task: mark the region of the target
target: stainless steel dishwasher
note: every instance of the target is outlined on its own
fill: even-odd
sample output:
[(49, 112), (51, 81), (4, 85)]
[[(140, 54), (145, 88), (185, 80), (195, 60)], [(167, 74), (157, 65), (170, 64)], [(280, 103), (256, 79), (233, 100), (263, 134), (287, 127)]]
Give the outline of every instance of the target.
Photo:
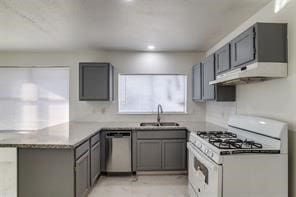
[(131, 164), (132, 166), (131, 157), (132, 159), (131, 152), (131, 132), (129, 131), (108, 131), (106, 134), (106, 170), (108, 174), (117, 173), (131, 173)]

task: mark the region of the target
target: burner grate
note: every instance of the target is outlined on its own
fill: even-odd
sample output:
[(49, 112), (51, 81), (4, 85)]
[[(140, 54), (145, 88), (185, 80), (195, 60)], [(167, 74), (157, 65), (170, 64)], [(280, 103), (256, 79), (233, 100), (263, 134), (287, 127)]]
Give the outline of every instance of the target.
[(210, 131), (208, 132), (197, 132), (197, 135), (204, 139), (215, 138), (237, 138), (237, 135), (234, 133), (222, 131)]
[(240, 139), (234, 138), (226, 139), (214, 138), (210, 138), (208, 142), (220, 149), (260, 149), (262, 148), (262, 144), (257, 143), (253, 141), (244, 140), (244, 141)]
[(255, 141), (247, 140), (242, 140), (238, 138), (237, 134), (231, 132), (219, 131), (210, 131), (208, 132), (197, 132), (197, 135), (206, 140), (211, 144), (215, 146), (220, 149), (262, 149), (262, 144), (256, 143)]

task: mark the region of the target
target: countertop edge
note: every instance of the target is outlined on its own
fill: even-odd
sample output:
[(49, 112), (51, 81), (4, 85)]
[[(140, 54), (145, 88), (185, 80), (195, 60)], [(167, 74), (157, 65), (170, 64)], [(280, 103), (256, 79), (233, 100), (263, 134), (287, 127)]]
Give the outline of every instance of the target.
[[(128, 126), (126, 127), (111, 127), (107, 127), (105, 126), (97, 129), (93, 131), (88, 135), (80, 139), (80, 140), (73, 144), (45, 144), (39, 143), (41, 144), (37, 144), (23, 143), (25, 144), (19, 143), (20, 144), (14, 143), (2, 143), (2, 145), (0, 141), (0, 148), (13, 148), (13, 147), (18, 148), (22, 148), (43, 149), (74, 149), (93, 136), (100, 132), (105, 131), (110, 131), (129, 130), (133, 132), (138, 131), (143, 131), (148, 130), (146, 131), (163, 130), (187, 130), (187, 132), (193, 132), (186, 126), (184, 126), (180, 126), (157, 127), (143, 127), (139, 126), (133, 127)], [(203, 123), (210, 124), (217, 126), (217, 125), (210, 123), (205, 122)]]

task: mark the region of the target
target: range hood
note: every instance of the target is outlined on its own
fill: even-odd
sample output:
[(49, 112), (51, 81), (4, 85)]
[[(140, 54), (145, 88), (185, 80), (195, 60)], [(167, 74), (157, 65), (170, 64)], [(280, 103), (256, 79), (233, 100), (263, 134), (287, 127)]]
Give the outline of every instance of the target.
[(255, 62), (255, 63), (236, 69), (219, 75), (215, 78), (217, 79), (208, 83), (211, 85), (218, 84), (229, 85), (233, 85), (252, 82), (253, 81), (260, 81), (277, 78), (287, 77), (287, 63), (264, 62), (263, 62)]

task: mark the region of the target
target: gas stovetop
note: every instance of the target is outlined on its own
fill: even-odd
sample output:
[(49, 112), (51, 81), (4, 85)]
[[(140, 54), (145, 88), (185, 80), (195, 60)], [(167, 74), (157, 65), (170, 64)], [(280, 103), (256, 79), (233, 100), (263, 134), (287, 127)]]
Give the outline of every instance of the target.
[[(205, 132), (201, 131), (196, 133), (197, 137), (201, 138), (201, 142), (202, 143), (197, 145), (197, 146), (203, 150), (203, 152), (212, 152), (206, 148), (208, 143), (218, 149), (219, 155), (241, 154), (244, 153), (269, 153), (271, 154), (280, 153), (280, 150), (272, 149), (266, 147), (262, 144), (254, 140), (251, 140), (241, 136), (239, 136), (235, 133), (227, 131), (211, 131)], [(202, 145), (201, 144), (204, 144), (204, 146)], [(212, 155), (214, 154), (209, 154)]]
[(189, 140), (188, 144), (194, 148), (198, 153), (202, 153), (218, 164), (221, 164), (225, 161), (233, 158), (242, 157), (248, 155), (259, 154), (263, 157), (268, 154), (287, 154), (287, 133), (288, 129), (287, 124), (278, 121), (257, 117), (244, 116), (240, 115), (231, 116), (228, 122), (228, 126), (224, 128), (220, 127), (221, 130), (217, 129), (209, 130), (209, 126), (204, 130), (199, 130), (195, 132), (191, 132), (189, 136)]
[(208, 132), (197, 132), (197, 135), (209, 142), (211, 144), (220, 149), (262, 149), (262, 144), (256, 142), (251, 140), (244, 139), (239, 139), (237, 135), (237, 134), (231, 132), (219, 131), (212, 131)]

